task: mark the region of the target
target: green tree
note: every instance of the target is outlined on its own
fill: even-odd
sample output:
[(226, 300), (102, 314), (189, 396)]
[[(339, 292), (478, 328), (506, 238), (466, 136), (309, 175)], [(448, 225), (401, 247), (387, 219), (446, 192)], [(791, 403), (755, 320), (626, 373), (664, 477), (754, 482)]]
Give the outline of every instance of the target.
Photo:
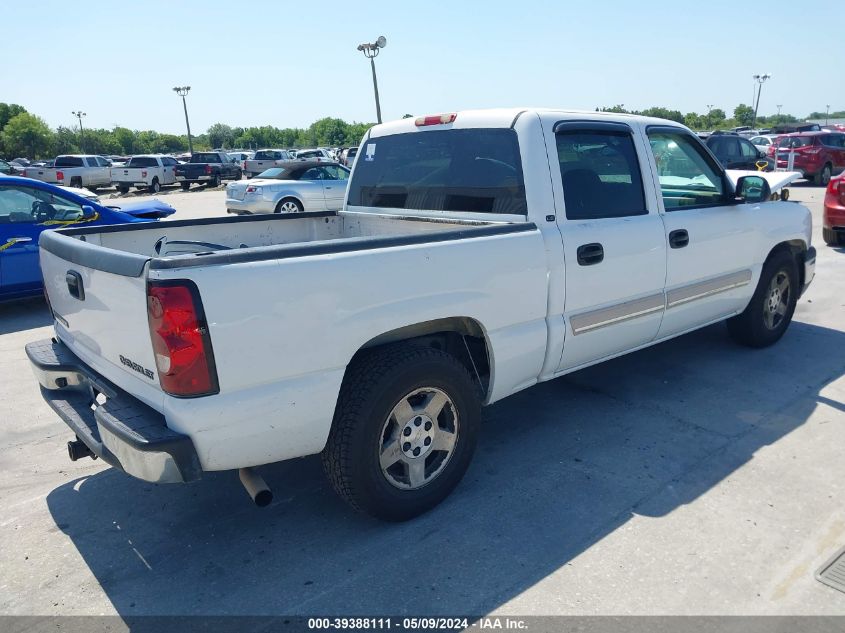
[(315, 122), (310, 126), (309, 130), (314, 136), (317, 145), (335, 147), (343, 145), (346, 139), (348, 124), (342, 119), (326, 117)]
[(738, 126), (750, 126), (754, 124), (754, 109), (747, 105), (740, 103), (734, 110), (734, 118)]
[(685, 117), (679, 110), (671, 110), (661, 107), (652, 107), (636, 113), (642, 115), (666, 119), (681, 123), (685, 123)]
[(726, 113), (720, 108), (713, 108), (704, 117), (704, 127), (708, 129), (717, 127), (726, 120)]
[(80, 153), (80, 148), (78, 144), (79, 138), (79, 133), (73, 129), (60, 125), (55, 134), (54, 141), (54, 151), (56, 155)]
[(215, 148), (233, 148), (236, 137), (235, 133), (232, 127), (228, 125), (220, 123), (216, 123), (209, 127), (206, 133), (208, 137), (208, 142)]
[(25, 108), (16, 104), (12, 104), (0, 103), (0, 130), (1, 132), (9, 120), (19, 114), (26, 112)]
[(689, 112), (684, 117), (684, 124), (688, 127), (694, 130), (703, 130), (706, 126), (704, 122), (706, 118), (694, 112)]
[(1, 135), (3, 148), (9, 156), (25, 156), (29, 158), (37, 158), (46, 156), (52, 152), (54, 134), (44, 120), (27, 112), (21, 112), (10, 119), (4, 127)]

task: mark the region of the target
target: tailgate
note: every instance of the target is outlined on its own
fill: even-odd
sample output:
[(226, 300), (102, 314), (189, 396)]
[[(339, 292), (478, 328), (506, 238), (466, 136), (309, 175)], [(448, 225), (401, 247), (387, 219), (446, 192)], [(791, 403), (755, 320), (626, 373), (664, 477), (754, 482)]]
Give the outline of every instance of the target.
[(57, 336), (82, 360), (103, 376), (152, 406), (160, 405), (162, 392), (159, 384), (147, 318), (146, 275), (148, 257), (106, 248), (51, 231), (43, 232), (40, 242), (40, 260), (46, 292), (54, 314)]
[(148, 168), (114, 168), (112, 171), (112, 182), (122, 182), (131, 183), (144, 181)]

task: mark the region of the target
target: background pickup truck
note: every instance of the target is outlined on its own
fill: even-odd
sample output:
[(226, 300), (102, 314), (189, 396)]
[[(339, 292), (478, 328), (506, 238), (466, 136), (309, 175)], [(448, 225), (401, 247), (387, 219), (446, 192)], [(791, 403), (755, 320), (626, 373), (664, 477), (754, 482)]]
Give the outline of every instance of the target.
[(112, 181), (120, 192), (126, 194), (133, 185), (138, 189), (147, 189), (154, 193), (158, 193), (163, 185), (168, 185), (176, 183), (175, 167), (179, 164), (177, 160), (169, 156), (155, 155), (139, 155), (131, 158), (124, 167), (112, 167)]
[(263, 149), (257, 151), (252, 159), (245, 160), (243, 170), (247, 178), (253, 177), (270, 168), (284, 165), (288, 161), (293, 160), (293, 156), (286, 150), (282, 149)]
[(386, 520), (406, 520), (436, 505), (458, 484), (469, 464), (480, 428), (480, 408), (540, 382), (726, 319), (733, 339), (753, 347), (769, 346), (785, 334), (799, 295), (813, 278), (815, 263), (809, 210), (793, 202), (771, 202), (768, 183), (757, 175), (739, 177), (735, 186), (714, 156), (688, 128), (664, 120), (606, 113), (502, 109), (405, 119), (371, 128), (362, 144), (342, 211), (212, 219), (113, 228), (83, 227), (46, 233), (41, 239), (41, 262), (57, 338), (26, 346), (45, 399), (78, 437), (69, 446), (73, 458), (92, 454), (146, 481), (193, 481), (205, 472), (239, 468), (244, 485), (259, 505), (273, 497), (253, 466), (318, 453), (335, 490), (354, 507)]
[(182, 189), (187, 190), (192, 183), (203, 183), (210, 187), (218, 187), (223, 180), (240, 180), (242, 176), (242, 171), (236, 159), (230, 158), (226, 152), (201, 152), (192, 154), (189, 163), (179, 164), (174, 168), (176, 181), (180, 183)]
[(111, 183), (111, 168), (107, 160), (99, 156), (89, 155), (62, 155), (55, 159), (53, 167), (27, 167), (22, 174), (22, 176), (53, 184), (63, 185), (78, 188), (86, 188), (93, 191), (100, 187), (108, 187)]

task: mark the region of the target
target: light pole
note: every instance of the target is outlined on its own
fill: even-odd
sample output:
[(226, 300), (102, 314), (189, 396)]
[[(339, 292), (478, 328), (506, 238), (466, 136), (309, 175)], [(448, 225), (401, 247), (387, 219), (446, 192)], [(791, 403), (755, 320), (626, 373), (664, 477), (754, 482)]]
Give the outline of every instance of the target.
[(825, 124), (827, 127), (828, 123), (830, 106), (828, 103), (826, 106), (826, 113)]
[(84, 145), (84, 133), (82, 123), (82, 117), (86, 116), (86, 113), (81, 111), (72, 111), (72, 115), (76, 116), (79, 120), (80, 134), (80, 148), (83, 153), (85, 152)]
[(193, 153), (192, 140), (189, 121), (186, 103), (186, 97), (191, 88), (190, 86), (183, 86), (181, 87), (174, 87), (173, 91), (177, 93), (182, 98), (185, 117), (188, 137), (189, 151), (192, 155)]
[(767, 73), (762, 75), (758, 74), (753, 75), (753, 79), (755, 80), (757, 87), (756, 101), (754, 109), (754, 114), (752, 124), (752, 128), (755, 128), (760, 97), (763, 83), (772, 77), (772, 75)]
[(379, 36), (375, 43), (366, 43), (358, 45), (357, 50), (363, 52), (366, 57), (370, 59), (372, 74), (375, 98), (377, 117), (377, 123), (382, 123), (379, 97), (376, 73), (374, 59), (378, 55), (380, 50), (386, 46), (386, 38), (383, 36)]

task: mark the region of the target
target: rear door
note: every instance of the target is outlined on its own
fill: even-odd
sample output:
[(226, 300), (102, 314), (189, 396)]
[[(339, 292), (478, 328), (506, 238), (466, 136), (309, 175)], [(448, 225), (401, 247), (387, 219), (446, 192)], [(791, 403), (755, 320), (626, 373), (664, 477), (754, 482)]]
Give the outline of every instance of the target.
[(557, 121), (551, 115), (544, 123), (556, 201), (556, 217), (563, 239), (566, 293), (564, 315), (567, 332), (558, 371), (569, 370), (650, 342), (657, 335), (664, 309), (664, 287), (666, 272), (666, 239), (652, 183), (642, 177), (648, 173), (647, 149), (641, 137), (628, 124), (599, 121)]
[(730, 315), (745, 306), (753, 289), (754, 249), (748, 245), (755, 243), (755, 217), (760, 205), (732, 203), (733, 193), (723, 169), (716, 163), (695, 136), (683, 129), (674, 127), (649, 126), (647, 130), (657, 181), (654, 186), (660, 189), (667, 243), (666, 311), (659, 332), (660, 338), (677, 334)]

